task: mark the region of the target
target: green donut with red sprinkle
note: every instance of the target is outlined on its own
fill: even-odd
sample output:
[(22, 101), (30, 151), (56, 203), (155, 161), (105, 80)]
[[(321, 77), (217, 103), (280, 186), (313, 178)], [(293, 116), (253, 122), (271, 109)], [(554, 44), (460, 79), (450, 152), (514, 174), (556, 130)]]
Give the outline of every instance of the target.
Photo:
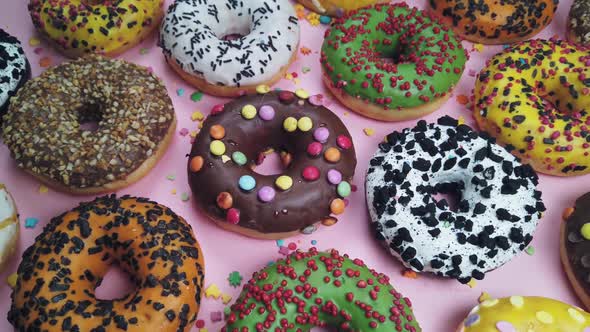
[(451, 29), (440, 24), (438, 20), (418, 9), (409, 7), (404, 3), (400, 4), (380, 4), (353, 11), (336, 20), (333, 26), (327, 30), (321, 52), (321, 62), (323, 69), (325, 84), (343, 104), (356, 112), (368, 117), (385, 121), (401, 121), (421, 117), (435, 110), (448, 99), (453, 88), (461, 78), (468, 55)]
[(238, 299), (231, 307), (231, 312), (226, 318), (227, 324), (221, 331), (226, 332), (269, 331), (309, 331), (314, 327), (332, 328), (342, 331), (362, 331), (391, 332), (395, 331), (420, 332), (421, 329), (413, 314), (410, 300), (403, 296), (392, 287), (387, 276), (370, 269), (359, 259), (351, 259), (335, 250), (328, 252), (318, 252), (314, 247), (307, 252), (299, 251), (254, 274), (244, 288)]

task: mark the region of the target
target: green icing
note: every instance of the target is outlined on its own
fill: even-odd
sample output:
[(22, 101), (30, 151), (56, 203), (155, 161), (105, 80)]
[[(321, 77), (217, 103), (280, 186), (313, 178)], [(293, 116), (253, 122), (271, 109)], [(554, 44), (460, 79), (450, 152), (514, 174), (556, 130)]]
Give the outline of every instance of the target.
[[(389, 109), (408, 108), (420, 106), (448, 93), (460, 79), (467, 59), (466, 53), (452, 31), (433, 20), (420, 10), (408, 7), (404, 4), (378, 5), (355, 11), (338, 20), (328, 31), (322, 47), (321, 60), (324, 72), (337, 88), (343, 89), (346, 94), (366, 100)], [(394, 76), (395, 84), (391, 83)]]
[[(333, 251), (329, 253), (321, 253), (312, 248), (308, 253), (297, 252), (285, 259), (254, 274), (231, 309), (230, 315), (226, 317), (228, 323), (221, 331), (274, 331), (280, 328), (291, 331), (309, 331), (315, 326), (335, 328), (340, 331), (372, 331), (381, 332), (404, 331), (422, 331), (412, 313), (410, 300), (405, 298), (392, 287), (387, 276), (372, 271), (359, 260), (352, 260)], [(368, 311), (370, 318), (366, 317)]]

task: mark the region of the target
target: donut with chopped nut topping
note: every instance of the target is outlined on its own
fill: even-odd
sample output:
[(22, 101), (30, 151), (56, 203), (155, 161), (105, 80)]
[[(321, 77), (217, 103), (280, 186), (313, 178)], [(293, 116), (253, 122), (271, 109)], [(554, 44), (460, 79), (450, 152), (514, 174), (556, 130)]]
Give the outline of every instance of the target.
[(567, 29), (567, 38), (570, 42), (586, 46), (590, 45), (590, 0), (573, 0), (568, 16)]
[[(82, 203), (74, 209), (52, 219), (35, 241), (24, 253), (19, 267), (16, 285), (11, 295), (12, 303), (8, 316), (9, 321), (17, 331), (87, 331), (96, 332), (117, 331), (140, 332), (148, 331), (181, 332), (190, 330), (199, 310), (204, 277), (204, 262), (202, 252), (189, 224), (167, 207), (147, 199), (125, 196), (118, 198), (113, 195), (98, 198), (91, 202)], [(122, 298), (114, 300), (96, 299), (95, 289), (114, 263), (128, 273), (136, 288)]]
[(120, 60), (114, 60), (96, 55), (89, 56), (51, 68), (35, 79), (28, 81), (12, 100), (7, 113), (3, 119), (3, 138), (18, 166), (53, 188), (74, 194), (90, 194), (114, 191), (137, 181), (151, 169), (165, 152), (172, 138), (177, 123), (171, 100), (163, 83), (146, 68)]

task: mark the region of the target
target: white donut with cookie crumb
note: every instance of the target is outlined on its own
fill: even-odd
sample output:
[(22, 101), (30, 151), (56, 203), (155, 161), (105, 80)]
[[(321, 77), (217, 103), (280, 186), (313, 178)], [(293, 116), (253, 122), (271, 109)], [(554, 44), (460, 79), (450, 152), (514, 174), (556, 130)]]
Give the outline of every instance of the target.
[(7, 262), (15, 251), (17, 242), (18, 242), (19, 226), (18, 217), (15, 203), (12, 197), (3, 184), (0, 183), (0, 270), (4, 268)]
[[(371, 160), (366, 180), (366, 193), (370, 214), (378, 239), (384, 242), (392, 255), (401, 260), (405, 266), (417, 272), (431, 272), (444, 277), (455, 278), (465, 283), (473, 279), (483, 279), (485, 273), (504, 264), (529, 245), (544, 208), (541, 198), (541, 192), (536, 190), (537, 176), (530, 166), (522, 164), (504, 148), (494, 143), (491, 138), (483, 137), (466, 125), (459, 125), (457, 120), (444, 116), (434, 125), (421, 120), (415, 128), (390, 134)], [(435, 200), (436, 193), (460, 195), (455, 212), (444, 199)]]

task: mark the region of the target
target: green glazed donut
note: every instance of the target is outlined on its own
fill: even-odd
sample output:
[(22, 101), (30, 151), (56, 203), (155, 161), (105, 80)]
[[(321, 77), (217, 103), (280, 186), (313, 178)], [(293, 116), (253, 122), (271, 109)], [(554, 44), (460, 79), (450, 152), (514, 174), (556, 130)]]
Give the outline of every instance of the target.
[(353, 11), (335, 21), (334, 25), (327, 31), (322, 48), (321, 59), (324, 75), (324, 81), (328, 87), (341, 102), (353, 110), (366, 116), (380, 120), (393, 121), (407, 120), (422, 116), (435, 110), (450, 96), (450, 92), (460, 79), (464, 69), (467, 55), (459, 40), (452, 31), (422, 11), (403, 4), (380, 4)]
[(254, 274), (235, 303), (231, 307), (231, 313), (226, 317), (227, 324), (221, 331), (226, 332), (269, 331), (309, 331), (315, 327), (335, 328), (339, 331), (360, 331), (393, 332), (397, 331), (420, 332), (421, 330), (412, 312), (410, 299), (404, 297), (391, 286), (388, 277), (366, 267), (361, 259), (350, 260), (347, 255), (341, 256), (335, 249), (328, 253), (320, 252), (313, 248), (306, 252), (297, 252)]

